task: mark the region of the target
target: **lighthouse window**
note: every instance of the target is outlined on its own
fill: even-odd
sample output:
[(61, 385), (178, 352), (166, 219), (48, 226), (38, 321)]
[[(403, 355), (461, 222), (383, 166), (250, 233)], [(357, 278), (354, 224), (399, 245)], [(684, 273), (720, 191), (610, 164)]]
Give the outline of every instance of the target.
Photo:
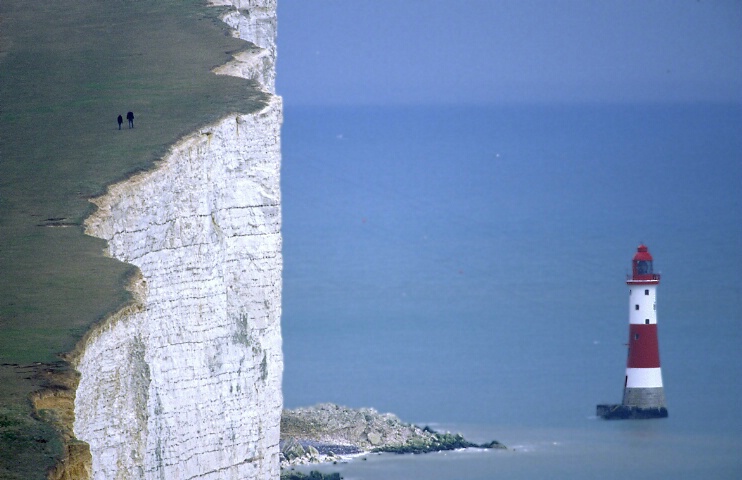
[(637, 333), (634, 334), (634, 339), (637, 340), (639, 339), (639, 334)]
[(639, 304), (636, 304), (635, 306), (635, 310), (639, 310)]
[(645, 289), (645, 295), (649, 295), (649, 290), (647, 289)]
[(650, 320), (649, 319), (645, 319), (645, 324), (647, 324), (647, 326), (650, 322)]
[(645, 260), (643, 261), (637, 261), (636, 264), (636, 268), (637, 272), (639, 275), (643, 275), (652, 273), (652, 267), (651, 262)]

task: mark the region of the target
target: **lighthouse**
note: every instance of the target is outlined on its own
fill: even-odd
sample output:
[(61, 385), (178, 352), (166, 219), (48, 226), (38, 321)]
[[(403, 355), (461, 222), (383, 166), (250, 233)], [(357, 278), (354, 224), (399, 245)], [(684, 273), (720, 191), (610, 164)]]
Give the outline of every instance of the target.
[(622, 403), (617, 405), (597, 405), (597, 415), (607, 419), (632, 419), (663, 418), (668, 416), (665, 400), (660, 363), (657, 324), (657, 313), (656, 292), (661, 277), (653, 271), (653, 259), (646, 246), (642, 244), (637, 249), (632, 261), (632, 274), (628, 277), (626, 282), (629, 289), (629, 328), (628, 355)]

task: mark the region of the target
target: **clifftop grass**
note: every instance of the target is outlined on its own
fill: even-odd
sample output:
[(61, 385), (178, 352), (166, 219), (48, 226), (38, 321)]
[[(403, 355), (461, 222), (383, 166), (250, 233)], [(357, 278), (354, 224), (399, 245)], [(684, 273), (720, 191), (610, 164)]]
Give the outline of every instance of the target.
[[(243, 79), (214, 75), (210, 69), (231, 59), (231, 54), (248, 46), (245, 42), (232, 38), (218, 16), (221, 11), (196, 0), (56, 0), (52, 2), (0, 1), (0, 361), (3, 381), (0, 390), (0, 448), (0, 478), (41, 478), (49, 460), (17, 462), (18, 443), (7, 445), (16, 427), (28, 432), (32, 422), (27, 395), (42, 383), (38, 373), (44, 369), (66, 369), (58, 354), (71, 350), (89, 327), (131, 300), (124, 288), (133, 268), (103, 255), (104, 242), (84, 235), (81, 222), (93, 209), (88, 199), (104, 192), (106, 186), (152, 166), (174, 142), (190, 131), (233, 112), (246, 113), (261, 108), (267, 99), (254, 85)], [(40, 446), (55, 445), (54, 439), (33, 434), (25, 444), (31, 458), (46, 458), (47, 453), (32, 455)], [(135, 113), (135, 128), (118, 130), (116, 116)], [(41, 425), (32, 431), (49, 432)]]

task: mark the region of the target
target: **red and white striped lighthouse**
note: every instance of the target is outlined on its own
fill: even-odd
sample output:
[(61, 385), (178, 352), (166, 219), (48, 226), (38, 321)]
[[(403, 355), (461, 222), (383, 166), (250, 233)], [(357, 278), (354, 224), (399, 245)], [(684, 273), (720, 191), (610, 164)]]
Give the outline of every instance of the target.
[(665, 400), (660, 362), (657, 326), (656, 291), (661, 277), (653, 271), (653, 259), (646, 246), (642, 244), (638, 248), (632, 262), (632, 273), (626, 282), (629, 288), (629, 331), (628, 354), (622, 405), (598, 405), (597, 414), (604, 418), (660, 418), (668, 416)]

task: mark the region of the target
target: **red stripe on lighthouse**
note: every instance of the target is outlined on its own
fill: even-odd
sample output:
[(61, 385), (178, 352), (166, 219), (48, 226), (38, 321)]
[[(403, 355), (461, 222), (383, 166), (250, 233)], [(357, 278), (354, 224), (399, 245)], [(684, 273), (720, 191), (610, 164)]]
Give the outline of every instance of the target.
[(660, 364), (658, 343), (657, 328), (657, 324), (630, 324), (629, 349), (627, 363), (627, 368), (659, 368)]

